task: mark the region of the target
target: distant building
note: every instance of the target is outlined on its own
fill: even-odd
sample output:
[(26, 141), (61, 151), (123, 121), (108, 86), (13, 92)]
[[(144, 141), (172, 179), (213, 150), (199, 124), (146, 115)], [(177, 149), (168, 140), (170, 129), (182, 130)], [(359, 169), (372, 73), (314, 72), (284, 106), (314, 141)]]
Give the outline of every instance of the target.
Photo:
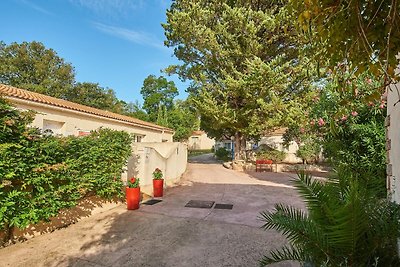
[(283, 144), (283, 134), (285, 133), (286, 129), (287, 128), (280, 128), (270, 133), (268, 133), (261, 137), (260, 141), (258, 143), (259, 147), (261, 145), (266, 145), (277, 150), (282, 151), (286, 153), (286, 157), (284, 161), (284, 162), (289, 163), (300, 163), (303, 161), (302, 160), (296, 156), (296, 153), (299, 148), (296, 142), (290, 142), (289, 146), (287, 147), (286, 148)]
[(107, 111), (94, 108), (41, 94), (21, 89), (6, 85), (0, 84), (0, 94), (6, 98), (17, 108), (23, 110), (35, 110), (37, 113), (31, 126), (44, 130), (50, 130), (55, 134), (67, 136), (70, 135), (81, 136), (89, 134), (91, 130), (95, 130), (101, 127), (117, 130), (123, 130), (134, 135), (134, 142), (172, 142), (174, 131), (171, 129), (131, 117), (122, 115)]
[(198, 130), (200, 131), (194, 131), (188, 140), (188, 149), (191, 150), (203, 150), (212, 149), (215, 145), (215, 140), (208, 137), (206, 133), (207, 132), (202, 131)]

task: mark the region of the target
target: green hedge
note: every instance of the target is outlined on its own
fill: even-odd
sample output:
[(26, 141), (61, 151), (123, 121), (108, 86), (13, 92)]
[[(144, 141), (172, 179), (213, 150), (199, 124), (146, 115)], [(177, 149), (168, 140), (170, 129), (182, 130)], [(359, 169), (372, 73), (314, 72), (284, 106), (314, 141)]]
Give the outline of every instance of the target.
[(56, 137), (27, 126), (32, 120), (34, 114), (27, 112), (20, 112), (9, 105), (5, 100), (0, 98), (0, 230), (5, 230), (9, 239), (13, 227), (24, 228), (30, 224), (34, 224), (58, 214), (60, 209), (75, 206), (76, 201), (87, 195), (97, 195), (105, 198), (122, 195), (122, 183), (120, 176), (127, 159), (131, 154), (131, 136), (126, 132), (101, 129), (87, 136), (81, 137)]

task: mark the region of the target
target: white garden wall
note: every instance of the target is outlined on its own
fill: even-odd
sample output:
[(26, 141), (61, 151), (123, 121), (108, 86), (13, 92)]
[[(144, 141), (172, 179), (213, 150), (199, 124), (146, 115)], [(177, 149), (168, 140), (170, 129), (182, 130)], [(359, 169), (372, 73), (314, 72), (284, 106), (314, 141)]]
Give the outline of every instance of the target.
[(167, 186), (175, 183), (179, 181), (182, 175), (186, 171), (187, 163), (187, 145), (182, 143), (173, 142), (167, 142), (163, 143), (133, 143), (133, 154), (128, 162), (127, 171), (123, 177), (124, 180), (133, 176), (141, 179), (140, 182), (141, 191), (149, 195), (153, 195), (152, 188), (152, 172), (157, 168), (161, 169), (164, 175), (164, 181)]

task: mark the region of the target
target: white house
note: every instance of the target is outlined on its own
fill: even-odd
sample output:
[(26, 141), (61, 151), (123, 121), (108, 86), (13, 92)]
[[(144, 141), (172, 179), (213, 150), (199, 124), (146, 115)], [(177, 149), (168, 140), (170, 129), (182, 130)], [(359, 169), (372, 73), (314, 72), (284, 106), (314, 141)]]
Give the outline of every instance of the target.
[(205, 150), (209, 149), (211, 150), (215, 145), (215, 140), (211, 138), (208, 137), (206, 132), (199, 130), (198, 131), (194, 131), (188, 140), (188, 146), (189, 150)]
[(88, 134), (92, 131), (101, 127), (125, 131), (134, 136), (134, 144), (126, 144), (132, 146), (133, 153), (128, 162), (126, 171), (122, 176), (123, 181), (128, 177), (136, 176), (140, 178), (142, 192), (152, 195), (152, 171), (157, 167), (161, 169), (165, 175), (165, 182), (168, 184), (177, 181), (186, 169), (187, 163), (187, 145), (173, 142), (173, 130), (156, 124), (147, 122), (131, 117), (118, 114), (111, 112), (98, 109), (56, 98), (6, 85), (0, 84), (0, 94), (10, 101), (17, 108), (23, 110), (32, 110), (37, 112), (31, 126), (44, 130), (51, 130), (54, 134), (79, 136)]
[(296, 153), (299, 148), (296, 142), (290, 142), (289, 146), (287, 147), (286, 148), (283, 144), (283, 134), (285, 133), (286, 129), (287, 128), (279, 128), (273, 132), (263, 135), (258, 144), (259, 145), (260, 145), (264, 144), (269, 146), (280, 151), (284, 151), (286, 153), (286, 157), (284, 161), (286, 163), (301, 163), (302, 161), (301, 159), (296, 156)]
[(135, 142), (172, 142), (172, 137), (174, 133), (172, 129), (167, 128), (131, 117), (118, 114), (111, 112), (98, 109), (56, 98), (6, 85), (0, 84), (0, 94), (7, 98), (13, 105), (22, 110), (33, 110), (37, 112), (34, 120), (32, 126), (45, 130), (49, 129), (54, 133), (66, 136), (71, 135), (84, 135), (101, 127), (110, 128), (116, 130), (122, 130), (135, 135)]

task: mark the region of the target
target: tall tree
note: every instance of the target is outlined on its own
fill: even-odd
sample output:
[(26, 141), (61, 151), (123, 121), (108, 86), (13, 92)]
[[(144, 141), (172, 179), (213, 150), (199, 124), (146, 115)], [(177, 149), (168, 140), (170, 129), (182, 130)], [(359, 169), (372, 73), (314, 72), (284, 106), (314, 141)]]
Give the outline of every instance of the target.
[(163, 25), (167, 39), (166, 45), (175, 49), (175, 56), (182, 61), (182, 65), (170, 66), (167, 71), (177, 73), (184, 79), (189, 79), (193, 81), (190, 92), (201, 115), (202, 127), (215, 137), (235, 137), (235, 159), (240, 158), (247, 139), (257, 139), (266, 130), (277, 126), (284, 115), (287, 102), (302, 88), (295, 74), (301, 72), (301, 62), (298, 57), (298, 45), (292, 33), (293, 29), (290, 22), (284, 1), (252, 1), (248, 0), (228, 1), (215, 1), (204, 0), (198, 1), (176, 0), (167, 12), (167, 23)]
[(149, 75), (144, 81), (140, 93), (142, 94), (144, 101), (143, 108), (147, 113), (151, 122), (156, 122), (158, 117), (159, 112), (164, 109), (169, 110), (173, 107), (173, 100), (178, 94), (178, 90), (175, 85), (174, 81), (168, 81), (165, 77), (161, 76), (157, 78), (155, 75)]
[(199, 122), (199, 118), (197, 114), (197, 111), (192, 105), (191, 99), (190, 98), (186, 100), (177, 100), (174, 102), (174, 106), (168, 113), (168, 127), (173, 128), (175, 131), (174, 137), (174, 141), (187, 141), (190, 136), (194, 130), (198, 129)]
[(66, 94), (73, 86), (75, 78), (74, 69), (71, 64), (65, 62), (54, 50), (46, 48), (42, 43), (33, 41), (34, 42), (12, 43), (7, 46), (4, 42), (0, 42), (0, 83), (2, 83), (18, 87), (60, 98), (65, 98)]
[(82, 83), (76, 83), (65, 95), (65, 99), (77, 103), (81, 104), (86, 105), (100, 109), (107, 110), (118, 113), (123, 113), (125, 109), (126, 104), (124, 103), (116, 97), (114, 90), (107, 88), (102, 88), (99, 84), (95, 83), (84, 82)]
[(130, 116), (139, 119), (146, 121), (149, 121), (148, 115), (147, 115), (146, 111), (144, 111), (138, 100), (134, 101), (136, 102), (124, 103), (124, 115)]

